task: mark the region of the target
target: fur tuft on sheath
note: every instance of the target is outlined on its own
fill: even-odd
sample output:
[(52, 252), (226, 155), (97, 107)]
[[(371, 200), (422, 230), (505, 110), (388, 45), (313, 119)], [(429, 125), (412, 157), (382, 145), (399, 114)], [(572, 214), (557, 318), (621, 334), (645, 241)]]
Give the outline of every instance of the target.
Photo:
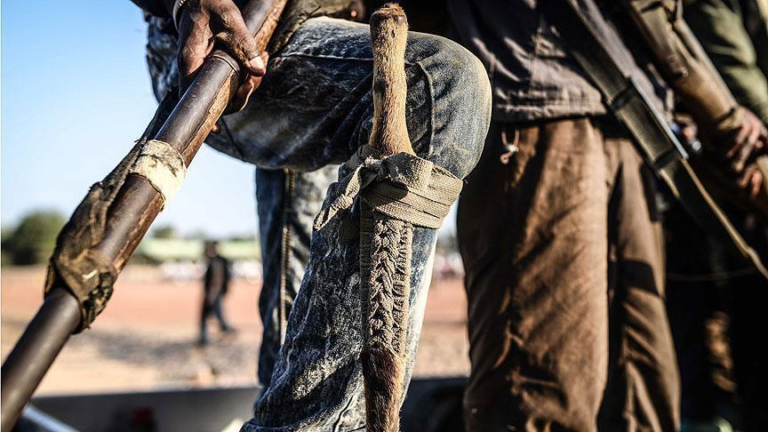
[(398, 4), (388, 3), (371, 15), (370, 24), (374, 64), (373, 80), (374, 122), (369, 144), (386, 156), (402, 152), (414, 154), (406, 126), (406, 103), (407, 89), (405, 67), (405, 53), (408, 35), (408, 24), (406, 14)]
[(404, 366), (402, 358), (386, 347), (380, 344), (373, 344), (362, 349), (360, 356), (362, 364), (365, 386), (366, 414), (366, 432), (399, 432), (399, 413), (401, 398), (402, 379)]

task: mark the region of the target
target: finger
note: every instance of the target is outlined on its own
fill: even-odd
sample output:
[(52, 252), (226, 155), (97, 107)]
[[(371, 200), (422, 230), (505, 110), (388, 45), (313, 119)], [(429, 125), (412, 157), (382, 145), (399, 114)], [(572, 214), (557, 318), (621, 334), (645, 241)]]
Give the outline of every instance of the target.
[[(729, 140), (732, 144), (732, 147), (728, 148), (725, 154), (726, 158), (730, 159), (736, 156), (741, 149), (741, 147), (744, 141), (743, 137), (739, 139), (745, 131), (743, 130), (746, 128), (743, 128), (736, 133), (728, 135), (725, 139)], [(729, 138), (734, 137), (731, 139)]]
[(755, 143), (760, 140), (763, 135), (764, 131), (764, 129), (761, 125), (757, 125), (751, 129), (746, 141), (752, 145), (754, 146)]
[(764, 138), (761, 138), (753, 144), (752, 149), (745, 161), (744, 160), (743, 164), (746, 170), (747, 169), (757, 162), (758, 159), (766, 155), (766, 149), (768, 149), (765, 143)]
[(733, 166), (736, 172), (741, 172), (746, 167), (749, 160), (752, 159), (756, 152), (756, 146), (758, 145), (761, 133), (761, 128), (751, 128), (742, 145), (741, 146), (736, 158), (733, 162)]
[(748, 136), (753, 133), (754, 129), (754, 125), (749, 122), (745, 122), (744, 126), (739, 129), (737, 133), (735, 138), (735, 142), (742, 143), (746, 141)]
[[(248, 102), (250, 97), (259, 86), (263, 78), (259, 76), (252, 75), (248, 75), (243, 83), (239, 88), (229, 106), (226, 113), (238, 112), (245, 108)], [(266, 64), (268, 60), (268, 52), (263, 52), (261, 56), (262, 60)]]
[(183, 14), (180, 25), (180, 36), (178, 56), (178, 64), (180, 79), (180, 89), (183, 91), (194, 76), (202, 66), (205, 59), (212, 49), (211, 34), (208, 28), (208, 23), (207, 18), (199, 14), (194, 17), (190, 14)]
[(761, 190), (763, 182), (762, 173), (756, 170), (756, 171), (752, 173), (751, 180), (751, 194), (750, 194), (753, 198), (758, 196)]
[(761, 155), (766, 153), (768, 150), (768, 129), (762, 126), (761, 130), (760, 135), (756, 144), (756, 148)]
[(748, 117), (742, 124), (742, 126), (736, 130), (729, 132), (726, 139), (733, 143), (726, 153), (726, 157), (730, 159), (736, 157), (741, 150), (747, 139), (754, 129), (754, 125)]
[(244, 83), (239, 87), (226, 111), (226, 114), (237, 112), (245, 108), (253, 92), (261, 82), (262, 78), (249, 74)]
[(248, 73), (258, 76), (263, 76), (266, 72), (266, 64), (260, 55), (260, 51), (253, 36), (248, 30), (241, 13), (236, 7), (227, 7), (217, 15), (223, 30), (222, 33), (217, 34), (217, 38), (223, 42), (225, 48), (230, 54), (234, 56)]

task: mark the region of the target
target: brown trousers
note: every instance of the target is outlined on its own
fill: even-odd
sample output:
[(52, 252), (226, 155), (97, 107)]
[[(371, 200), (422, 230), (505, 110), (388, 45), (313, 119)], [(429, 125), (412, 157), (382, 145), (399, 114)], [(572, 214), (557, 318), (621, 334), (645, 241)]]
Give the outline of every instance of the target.
[[(643, 430), (666, 431), (679, 429), (679, 375), (664, 304), (662, 230), (655, 213), (653, 179), (630, 142), (594, 119), (584, 118), (523, 125), (493, 124), (482, 160), (469, 179), (459, 202), (458, 231), (460, 250), (466, 266), (471, 373), (464, 403), (468, 431), (541, 430)], [(504, 163), (502, 153), (515, 151)]]

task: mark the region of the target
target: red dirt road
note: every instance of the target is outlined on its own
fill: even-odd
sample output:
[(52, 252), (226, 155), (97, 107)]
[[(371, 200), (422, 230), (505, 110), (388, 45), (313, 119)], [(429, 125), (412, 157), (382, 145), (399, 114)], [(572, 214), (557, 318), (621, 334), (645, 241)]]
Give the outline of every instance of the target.
[[(39, 388), (39, 393), (63, 393), (128, 390), (143, 390), (160, 387), (190, 387), (216, 385), (242, 385), (256, 383), (256, 357), (260, 339), (261, 325), (257, 312), (257, 302), (260, 285), (236, 279), (224, 304), (227, 319), (239, 330), (235, 336), (219, 336), (214, 325), (210, 345), (204, 349), (195, 347), (201, 290), (200, 282), (175, 283), (163, 281), (155, 268), (128, 267), (121, 277), (108, 307), (90, 330), (71, 338)], [(453, 376), (466, 374), (468, 370), (466, 331), (466, 301), (460, 279), (434, 282), (430, 291), (415, 372), (415, 376)], [(41, 267), (28, 268), (3, 268), (1, 276), (2, 288), (2, 355), (4, 359), (41, 303), (45, 270)]]

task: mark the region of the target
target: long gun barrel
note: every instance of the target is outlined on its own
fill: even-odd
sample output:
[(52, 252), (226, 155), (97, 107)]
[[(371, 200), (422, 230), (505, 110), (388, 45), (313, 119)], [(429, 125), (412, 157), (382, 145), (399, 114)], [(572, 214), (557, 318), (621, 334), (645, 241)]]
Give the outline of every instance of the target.
[[(66, 287), (59, 284), (50, 289), (43, 305), (32, 320), (2, 366), (2, 432), (11, 431), (22, 410), (71, 334), (83, 325), (80, 301)], [(194, 80), (156, 132), (150, 127), (150, 139), (166, 143), (181, 155), (185, 164), (189, 165), (213, 127), (221, 116), (240, 85), (240, 68), (236, 60), (222, 50), (216, 50), (206, 61)], [(135, 173), (127, 174), (110, 207), (103, 239), (93, 252), (113, 266), (116, 275), (120, 272), (163, 207), (165, 198), (146, 177)], [(278, 21), (287, 0), (251, 1), (241, 10), (247, 26), (261, 50), (265, 50)], [(163, 121), (164, 107), (162, 103), (155, 120)]]

